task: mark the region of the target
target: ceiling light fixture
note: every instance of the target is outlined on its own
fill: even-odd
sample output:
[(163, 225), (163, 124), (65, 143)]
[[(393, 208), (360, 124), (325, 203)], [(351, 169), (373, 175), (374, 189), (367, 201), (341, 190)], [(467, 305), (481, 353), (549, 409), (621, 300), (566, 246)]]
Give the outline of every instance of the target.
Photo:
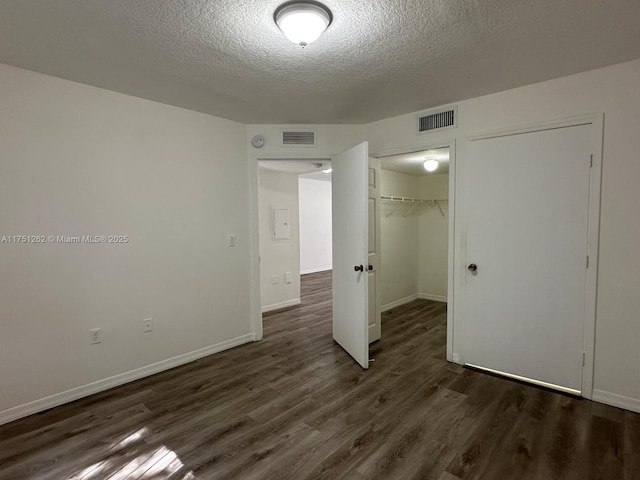
[(327, 7), (320, 3), (315, 1), (299, 1), (296, 0), (282, 4), (278, 7), (274, 14), (274, 18), (275, 22), (288, 39), (304, 48), (319, 38), (319, 37), (331, 23), (332, 19), (332, 13)]
[(424, 163), (423, 165), (425, 170), (429, 172), (434, 172), (438, 167), (438, 161), (434, 159), (427, 159)]

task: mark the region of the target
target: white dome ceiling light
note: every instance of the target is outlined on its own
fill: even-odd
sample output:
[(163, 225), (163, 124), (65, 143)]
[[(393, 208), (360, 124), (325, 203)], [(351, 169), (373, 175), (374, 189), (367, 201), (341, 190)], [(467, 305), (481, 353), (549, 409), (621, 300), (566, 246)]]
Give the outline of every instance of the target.
[(433, 172), (437, 169), (439, 164), (437, 160), (432, 158), (427, 158), (423, 165), (425, 170), (429, 172)]
[(274, 18), (275, 22), (288, 39), (304, 48), (306, 46), (317, 40), (320, 36), (332, 22), (332, 13), (327, 7), (320, 3), (315, 1), (292, 1), (283, 4), (278, 7), (274, 14)]

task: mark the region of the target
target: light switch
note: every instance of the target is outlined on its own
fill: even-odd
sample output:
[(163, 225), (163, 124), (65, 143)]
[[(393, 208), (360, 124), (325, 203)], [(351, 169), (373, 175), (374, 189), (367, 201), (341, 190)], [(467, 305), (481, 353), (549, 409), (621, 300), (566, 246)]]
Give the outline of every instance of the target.
[(236, 245), (236, 235), (234, 234), (229, 234), (228, 239), (228, 246), (231, 247), (235, 247)]

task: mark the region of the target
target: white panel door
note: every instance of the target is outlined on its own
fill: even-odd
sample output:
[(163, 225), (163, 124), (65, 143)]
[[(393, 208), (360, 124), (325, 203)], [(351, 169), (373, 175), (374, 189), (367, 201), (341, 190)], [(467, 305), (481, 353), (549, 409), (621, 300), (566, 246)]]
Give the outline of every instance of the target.
[(583, 347), (586, 299), (586, 266), (589, 198), (591, 125), (582, 125), (471, 141), (463, 144), (461, 178), (464, 231), (466, 246), (462, 305), (464, 318), (464, 363), (579, 393), (582, 386)]
[(333, 338), (343, 348), (364, 368), (368, 368), (369, 358), (368, 326), (369, 322), (368, 307), (368, 174), (368, 143), (364, 142), (333, 158), (332, 165), (333, 279)]
[(369, 343), (372, 343), (380, 339), (381, 335), (380, 279), (380, 214), (379, 210), (380, 200), (380, 190), (379, 183), (380, 173), (379, 160), (375, 158), (370, 158), (368, 172), (368, 287)]

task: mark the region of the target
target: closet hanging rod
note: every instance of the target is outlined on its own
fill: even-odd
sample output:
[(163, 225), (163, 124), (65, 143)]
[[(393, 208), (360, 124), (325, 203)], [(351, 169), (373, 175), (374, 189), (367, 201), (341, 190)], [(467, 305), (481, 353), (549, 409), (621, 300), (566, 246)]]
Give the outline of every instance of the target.
[[(448, 206), (448, 199), (438, 200), (429, 200), (410, 197), (391, 196), (387, 195), (381, 195), (380, 197), (383, 202), (411, 204), (410, 208), (401, 215), (404, 217), (410, 216), (415, 211), (418, 206), (437, 207), (444, 219), (446, 217), (442, 208)], [(394, 211), (390, 211), (385, 214), (385, 218), (390, 216)]]
[(390, 202), (411, 203), (426, 203), (431, 204), (440, 203), (444, 203), (448, 202), (448, 199), (433, 200), (429, 200), (410, 197), (393, 196), (385, 195), (381, 195), (381, 200), (392, 201)]

